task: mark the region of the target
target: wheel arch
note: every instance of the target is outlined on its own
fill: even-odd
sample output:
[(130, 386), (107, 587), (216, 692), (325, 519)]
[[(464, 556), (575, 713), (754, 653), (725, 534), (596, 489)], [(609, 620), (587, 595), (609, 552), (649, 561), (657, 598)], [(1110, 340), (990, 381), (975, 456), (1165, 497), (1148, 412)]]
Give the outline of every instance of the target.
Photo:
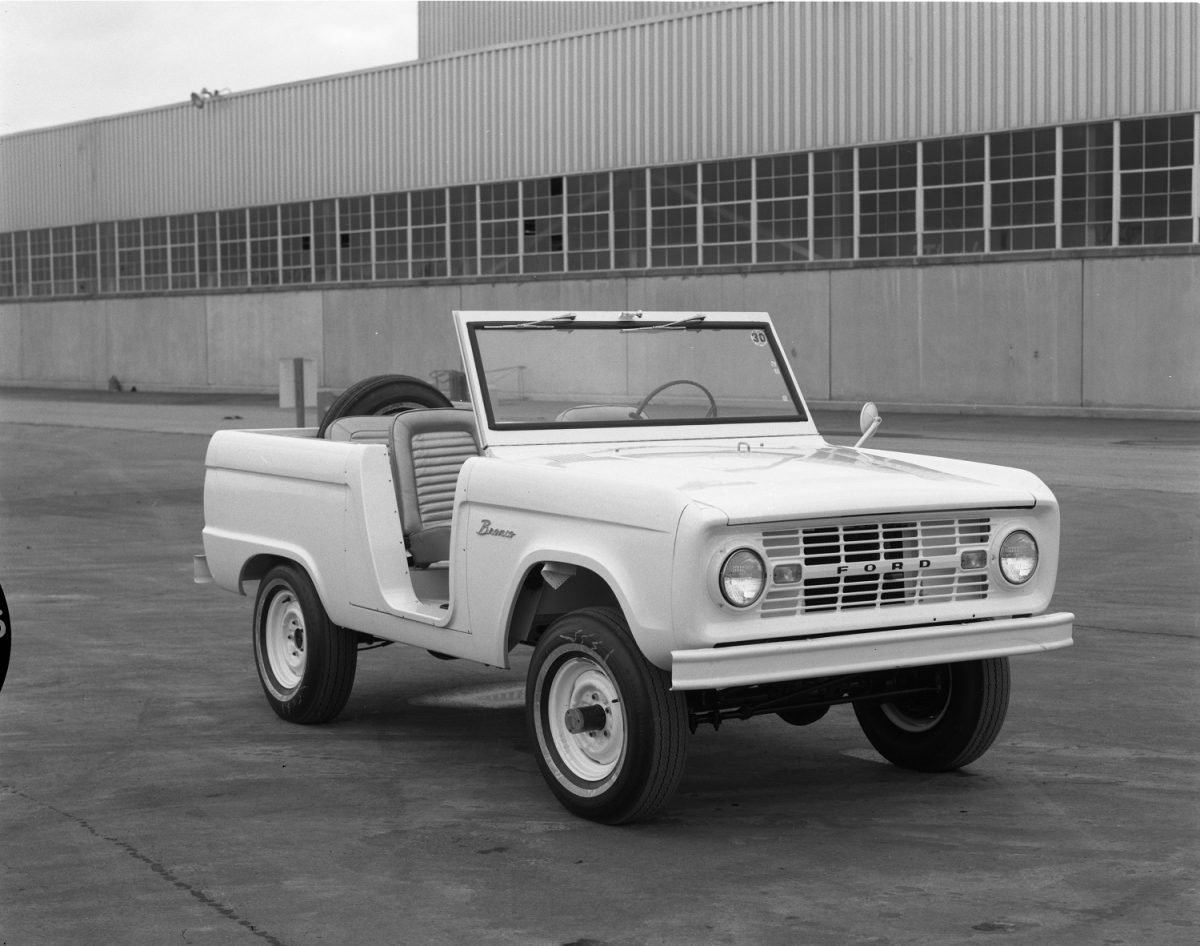
[(271, 569), (279, 565), (291, 565), (303, 571), (312, 582), (323, 604), (327, 607), (326, 597), (317, 573), (311, 562), (306, 560), (305, 556), (274, 551), (275, 552), (261, 552), (251, 555), (243, 564), (239, 573), (238, 584), (240, 593), (247, 594), (246, 585), (252, 583), (261, 581)]
[(543, 631), (561, 614), (590, 607), (614, 608), (622, 613), (629, 623), (629, 608), (611, 574), (589, 562), (578, 560), (573, 556), (559, 554), (536, 558), (523, 569), (510, 612), (506, 636), (506, 650), (510, 651), (520, 643), (535, 644)]

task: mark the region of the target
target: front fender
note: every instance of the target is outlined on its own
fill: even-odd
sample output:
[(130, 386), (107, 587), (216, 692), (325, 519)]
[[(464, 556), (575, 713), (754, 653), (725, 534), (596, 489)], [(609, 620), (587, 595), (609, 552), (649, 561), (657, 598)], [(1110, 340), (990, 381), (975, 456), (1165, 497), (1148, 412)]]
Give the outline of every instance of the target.
[(488, 640), (487, 648), (498, 665), (507, 665), (508, 630), (522, 586), (530, 571), (552, 561), (589, 569), (607, 583), (620, 606), (636, 643), (651, 663), (668, 670), (674, 638), (671, 593), (671, 580), (676, 530), (685, 504), (670, 490), (645, 489), (632, 498), (602, 482), (583, 482), (559, 470), (521, 468), (509, 463), (470, 461), (464, 472), (470, 473), (455, 525), (459, 558), (465, 570), (471, 632)]

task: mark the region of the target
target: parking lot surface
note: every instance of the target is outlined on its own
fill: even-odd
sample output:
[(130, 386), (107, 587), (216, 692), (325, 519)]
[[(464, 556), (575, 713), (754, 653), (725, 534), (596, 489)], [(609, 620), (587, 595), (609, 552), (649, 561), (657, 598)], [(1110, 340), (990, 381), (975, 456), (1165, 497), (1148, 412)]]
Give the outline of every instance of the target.
[[(446, 661), (400, 646), (362, 654), (350, 704), (331, 726), (293, 727), (271, 713), (255, 676), (250, 639), (251, 600), (192, 583), (191, 556), (199, 551), (205, 435), (220, 426), (289, 426), (294, 417), (265, 401), (0, 393), (0, 577), (13, 617), (12, 665), (0, 696), (0, 944), (516, 944), (606, 946), (645, 944), (1189, 944), (1200, 937), (1200, 423), (889, 415), (872, 446), (1027, 467), (1054, 487), (1063, 509), (1063, 554), (1055, 607), (1077, 613), (1075, 647), (1013, 661), (1013, 698), (1007, 722), (991, 752), (962, 772), (934, 776), (896, 770), (874, 754), (845, 706), (808, 728), (767, 717), (698, 730), (681, 790), (659, 819), (608, 829), (566, 815), (543, 785), (523, 726), (523, 654), (505, 671)], [(818, 416), (830, 440), (853, 441), (853, 417)]]

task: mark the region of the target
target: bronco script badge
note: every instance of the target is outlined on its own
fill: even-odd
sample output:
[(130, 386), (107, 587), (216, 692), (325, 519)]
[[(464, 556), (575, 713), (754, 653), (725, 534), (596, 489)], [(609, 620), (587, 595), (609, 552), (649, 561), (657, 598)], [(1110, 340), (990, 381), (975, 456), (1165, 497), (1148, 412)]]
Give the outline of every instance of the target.
[(493, 527), (490, 520), (484, 518), (476, 534), (482, 536), (489, 536), (500, 537), (510, 539), (515, 536), (515, 531), (503, 529)]

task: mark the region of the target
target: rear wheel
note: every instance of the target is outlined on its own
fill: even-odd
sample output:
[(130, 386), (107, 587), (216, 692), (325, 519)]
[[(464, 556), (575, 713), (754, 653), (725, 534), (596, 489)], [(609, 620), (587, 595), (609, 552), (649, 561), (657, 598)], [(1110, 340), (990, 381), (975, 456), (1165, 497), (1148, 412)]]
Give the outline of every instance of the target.
[(362, 380), (352, 385), (332, 402), (322, 419), (318, 429), (318, 437), (324, 437), (329, 426), (337, 419), (347, 416), (391, 415), (418, 408), (447, 408), (452, 406), (451, 401), (434, 386), (418, 379), (402, 375), (379, 375)]
[(540, 768), (552, 792), (567, 810), (581, 817), (608, 824), (622, 824), (645, 818), (662, 808), (678, 786), (686, 760), (688, 730), (686, 701), (681, 693), (671, 693), (668, 676), (643, 658), (619, 612), (599, 608), (576, 611), (558, 620), (540, 637), (531, 660), (526, 692), (527, 721)]
[(0, 688), (2, 688), (6, 677), (10, 661), (12, 641), (12, 622), (2, 587), (0, 587)]
[(927, 691), (888, 701), (862, 701), (854, 703), (854, 710), (860, 725), (871, 744), (887, 760), (900, 767), (929, 772), (953, 770), (966, 765), (983, 755), (998, 735), (1006, 715), (1010, 689), (1010, 674), (1007, 657), (942, 665), (933, 669), (935, 687)]
[(331, 622), (308, 575), (299, 567), (289, 564), (274, 567), (260, 583), (255, 606), (253, 639), (257, 670), (268, 701), (276, 714), (287, 721), (303, 724), (325, 723), (336, 717), (347, 701), (353, 686), (357, 660), (357, 640), (355, 634)]

